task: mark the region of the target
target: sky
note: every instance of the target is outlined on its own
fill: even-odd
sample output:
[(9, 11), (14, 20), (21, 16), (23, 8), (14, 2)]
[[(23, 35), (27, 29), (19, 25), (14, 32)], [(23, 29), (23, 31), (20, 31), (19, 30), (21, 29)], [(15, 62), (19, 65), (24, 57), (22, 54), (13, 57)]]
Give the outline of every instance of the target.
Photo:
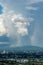
[(32, 46), (30, 45), (35, 46), (43, 47), (43, 0), (0, 0), (0, 48), (11, 48), (25, 46)]

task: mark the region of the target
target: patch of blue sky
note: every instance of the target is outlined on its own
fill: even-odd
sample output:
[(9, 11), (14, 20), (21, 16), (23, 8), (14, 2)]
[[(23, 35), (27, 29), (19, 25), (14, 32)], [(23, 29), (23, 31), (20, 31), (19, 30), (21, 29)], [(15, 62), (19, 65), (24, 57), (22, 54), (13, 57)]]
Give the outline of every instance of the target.
[(3, 12), (3, 8), (1, 4), (0, 6), (0, 14), (4, 13)]

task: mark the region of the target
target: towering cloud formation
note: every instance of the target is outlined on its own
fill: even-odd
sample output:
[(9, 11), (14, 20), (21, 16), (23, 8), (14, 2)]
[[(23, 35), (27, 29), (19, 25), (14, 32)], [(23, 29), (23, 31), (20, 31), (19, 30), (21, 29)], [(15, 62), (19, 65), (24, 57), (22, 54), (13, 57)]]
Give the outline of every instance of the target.
[[(33, 18), (28, 18), (23, 15), (24, 14), (19, 13), (15, 13), (14, 10), (10, 10), (5, 6), (3, 4), (3, 12), (0, 16), (0, 36), (6, 35), (10, 40), (9, 44), (10, 43), (9, 45), (12, 46), (10, 47), (23, 45), (22, 38), (22, 37), (27, 36), (28, 36), (29, 29), (28, 28), (30, 25), (31, 21), (33, 21)], [(2, 4), (1, 3), (1, 5), (2, 5)], [(27, 37), (27, 38), (28, 38), (29, 37)], [(25, 40), (25, 39), (24, 38), (24, 40)], [(28, 41), (28, 40), (27, 39), (27, 41)], [(25, 45), (25, 44), (24, 43), (24, 45)]]
[[(2, 5), (3, 8), (3, 10), (1, 10), (3, 13), (0, 14), (0, 38), (2, 36), (3, 37), (4, 35), (7, 36), (10, 41), (9, 41), (9, 43), (8, 43), (10, 47), (14, 47), (14, 46), (28, 45), (29, 44), (29, 45), (31, 44), (34, 45), (35, 40), (37, 41), (36, 39), (36, 36), (38, 36), (37, 39), (38, 39), (39, 35), (37, 35), (37, 29), (36, 28), (37, 28), (37, 26), (40, 27), (37, 25), (36, 28), (33, 26), (36, 25), (37, 22), (36, 20), (38, 20), (38, 18), (39, 16), (37, 16), (39, 13), (37, 13), (37, 11), (39, 7), (39, 4), (37, 8), (36, 4), (40, 2), (43, 2), (43, 0), (5, 0), (5, 2), (3, 0), (0, 0), (1, 3), (0, 3), (0, 5)], [(42, 11), (41, 11), (40, 15), (41, 15)], [(35, 18), (37, 19), (34, 21)], [(40, 18), (43, 18), (40, 16)], [(35, 29), (33, 30), (33, 28)], [(35, 45), (37, 44), (35, 43)], [(40, 12), (40, 10), (39, 11)], [(33, 15), (33, 14), (35, 14)], [(40, 23), (38, 22), (38, 23)], [(36, 15), (37, 14), (37, 15)], [(34, 19), (33, 18), (34, 18)], [(33, 22), (32, 21), (33, 21)], [(36, 21), (36, 22), (35, 21)], [(31, 23), (32, 22), (32, 23)], [(34, 23), (35, 23), (35, 24)], [(36, 30), (36, 31), (35, 30)], [(34, 31), (35, 31), (35, 32)], [(39, 33), (39, 32), (38, 32)], [(39, 41), (39, 40), (38, 41)]]

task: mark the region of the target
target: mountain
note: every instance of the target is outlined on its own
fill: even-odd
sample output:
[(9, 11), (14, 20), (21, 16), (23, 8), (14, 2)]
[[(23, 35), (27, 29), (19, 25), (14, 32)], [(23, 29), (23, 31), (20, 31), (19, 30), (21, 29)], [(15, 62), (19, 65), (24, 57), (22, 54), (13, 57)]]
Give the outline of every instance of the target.
[[(37, 46), (21, 46), (22, 47), (4, 48), (2, 50), (7, 50), (7, 51), (43, 51), (43, 47), (37, 47)], [(0, 50), (1, 50), (1, 49)]]
[(20, 51), (43, 51), (43, 47), (31, 46), (24, 46), (20, 47), (16, 47), (12, 49), (14, 49)]

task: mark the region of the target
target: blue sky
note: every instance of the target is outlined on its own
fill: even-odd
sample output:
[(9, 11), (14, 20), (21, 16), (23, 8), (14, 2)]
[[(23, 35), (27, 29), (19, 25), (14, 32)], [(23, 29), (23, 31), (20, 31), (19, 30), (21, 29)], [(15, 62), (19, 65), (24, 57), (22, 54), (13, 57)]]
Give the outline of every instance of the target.
[(28, 46), (31, 45), (36, 46), (43, 47), (43, 0), (7, 0), (3, 1), (5, 0), (0, 0), (0, 46), (4, 48), (10, 47), (9, 48), (24, 46)]

